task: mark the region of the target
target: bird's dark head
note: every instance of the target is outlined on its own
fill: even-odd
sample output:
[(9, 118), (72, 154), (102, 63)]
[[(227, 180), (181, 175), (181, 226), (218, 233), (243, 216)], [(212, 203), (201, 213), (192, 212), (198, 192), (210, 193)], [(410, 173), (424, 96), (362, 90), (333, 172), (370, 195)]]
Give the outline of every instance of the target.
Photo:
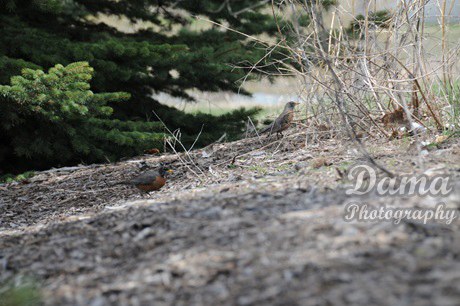
[(159, 170), (159, 174), (163, 177), (164, 177), (166, 173), (170, 173), (174, 171), (170, 168), (172, 167), (167, 166), (163, 166), (165, 165), (161, 166)]
[(295, 106), (299, 104), (301, 104), (296, 102), (291, 101), (289, 102), (285, 105), (285, 110), (290, 110), (294, 109)]

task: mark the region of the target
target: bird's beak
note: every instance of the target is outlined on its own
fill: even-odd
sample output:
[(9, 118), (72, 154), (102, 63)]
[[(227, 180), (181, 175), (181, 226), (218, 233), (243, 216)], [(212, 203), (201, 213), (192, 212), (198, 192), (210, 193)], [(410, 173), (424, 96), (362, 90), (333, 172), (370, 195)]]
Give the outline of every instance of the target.
[(294, 102), (295, 105), (300, 105), (300, 103), (298, 102)]
[(170, 173), (174, 171), (170, 169), (169, 169), (167, 170), (166, 171), (166, 172), (170, 172)]

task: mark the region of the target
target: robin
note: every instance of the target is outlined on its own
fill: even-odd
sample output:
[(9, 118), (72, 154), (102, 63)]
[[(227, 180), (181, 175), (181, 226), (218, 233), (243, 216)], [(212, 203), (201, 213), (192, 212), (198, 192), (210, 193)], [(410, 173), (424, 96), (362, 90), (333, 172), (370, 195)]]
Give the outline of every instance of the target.
[(281, 132), (287, 129), (291, 124), (293, 120), (294, 114), (293, 110), (295, 106), (299, 104), (299, 103), (291, 101), (286, 104), (282, 113), (272, 123), (268, 126), (262, 129), (259, 133), (262, 134), (268, 132), (270, 137), (273, 133), (277, 133), (277, 137), (279, 134), (282, 136), (284, 135)]
[(166, 172), (172, 172), (174, 171), (163, 166), (158, 170), (153, 170), (147, 171), (129, 180), (117, 183), (117, 184), (134, 185), (139, 189), (145, 192), (149, 192), (153, 191), (158, 190), (165, 185), (166, 181), (165, 176)]

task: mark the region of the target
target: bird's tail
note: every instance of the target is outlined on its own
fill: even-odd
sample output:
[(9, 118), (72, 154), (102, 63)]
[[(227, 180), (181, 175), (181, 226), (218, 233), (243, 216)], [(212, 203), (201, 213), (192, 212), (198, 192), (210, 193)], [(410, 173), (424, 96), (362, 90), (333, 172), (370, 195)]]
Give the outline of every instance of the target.
[(263, 134), (267, 132), (271, 132), (273, 129), (273, 123), (264, 128), (260, 130), (259, 129), (259, 134)]
[(119, 185), (136, 185), (133, 182), (129, 181), (118, 181), (120, 182), (110, 183), (106, 182), (107, 185), (111, 187)]

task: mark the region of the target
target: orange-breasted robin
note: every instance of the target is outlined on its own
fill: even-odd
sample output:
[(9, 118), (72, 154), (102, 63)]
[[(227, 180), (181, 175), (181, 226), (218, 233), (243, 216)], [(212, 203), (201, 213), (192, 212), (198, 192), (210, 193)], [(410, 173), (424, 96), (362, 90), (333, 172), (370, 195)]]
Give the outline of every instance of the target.
[(165, 174), (168, 172), (172, 172), (174, 171), (166, 167), (162, 166), (159, 170), (153, 170), (147, 171), (129, 180), (117, 183), (117, 184), (134, 185), (139, 189), (145, 192), (149, 192), (153, 191), (158, 190), (165, 185), (166, 181)]
[(282, 137), (283, 135), (281, 132), (287, 129), (288, 129), (292, 122), (294, 117), (294, 107), (300, 103), (289, 101), (285, 106), (283, 111), (271, 124), (264, 128), (258, 133), (262, 134), (268, 132), (269, 132), (269, 137), (273, 133), (281, 134)]

